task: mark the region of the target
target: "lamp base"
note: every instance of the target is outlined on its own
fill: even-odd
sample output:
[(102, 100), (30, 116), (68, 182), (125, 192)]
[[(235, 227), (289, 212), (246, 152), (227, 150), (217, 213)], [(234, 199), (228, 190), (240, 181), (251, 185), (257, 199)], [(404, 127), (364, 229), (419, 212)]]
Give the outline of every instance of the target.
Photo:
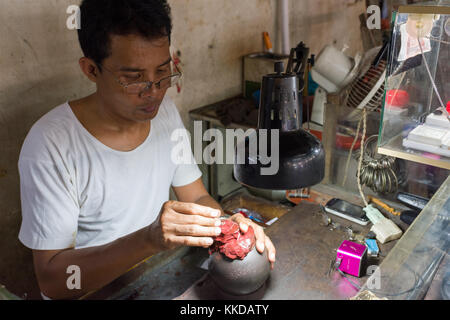
[[(287, 190), (298, 189), (314, 185), (319, 183), (323, 180), (325, 172), (325, 153), (321, 142), (316, 137), (301, 128), (300, 130), (288, 132), (280, 132), (278, 144), (279, 146), (279, 159), (271, 159), (271, 163), (266, 165), (262, 164), (259, 156), (256, 164), (251, 163), (250, 159), (255, 159), (249, 154), (250, 146), (249, 147), (250, 136), (245, 139), (245, 163), (241, 164), (237, 161), (234, 167), (234, 175), (237, 181), (242, 184), (250, 187), (275, 190)], [(274, 174), (264, 174), (264, 169), (274, 166), (274, 161), (278, 161), (278, 171)], [(268, 140), (268, 146), (267, 150), (271, 150), (271, 144), (276, 142)], [(259, 147), (259, 134), (255, 132)], [(274, 158), (274, 154), (270, 156)]]

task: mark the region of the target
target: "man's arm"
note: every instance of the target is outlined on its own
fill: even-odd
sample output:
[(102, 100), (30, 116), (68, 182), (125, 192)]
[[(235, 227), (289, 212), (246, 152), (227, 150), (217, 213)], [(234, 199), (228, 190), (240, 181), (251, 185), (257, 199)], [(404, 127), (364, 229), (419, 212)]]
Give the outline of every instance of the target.
[[(175, 201), (168, 201), (163, 206), (157, 220), (149, 226), (102, 246), (78, 249), (33, 251), (34, 266), (39, 285), (43, 294), (52, 299), (74, 299), (101, 288), (129, 270), (133, 266), (141, 262), (150, 256), (162, 251), (184, 245), (188, 246), (209, 247), (213, 242), (213, 237), (220, 234), (219, 210), (191, 203), (183, 203)], [(72, 290), (67, 287), (67, 281), (71, 274), (67, 274), (67, 268), (72, 265), (80, 267), (81, 288)]]
[[(130, 268), (152, 255), (161, 250), (150, 240), (147, 228), (145, 228), (113, 242), (102, 246), (79, 249), (53, 250), (33, 250), (33, 258), (35, 270), (39, 286), (43, 294), (52, 299), (76, 299), (90, 292), (101, 288), (126, 272)], [(70, 290), (67, 285), (67, 280), (72, 275), (67, 273), (67, 268), (72, 265), (78, 266), (80, 271), (80, 276), (81, 288)]]
[(201, 178), (186, 186), (180, 187), (173, 187), (174, 192), (177, 197), (178, 201), (189, 203), (194, 203), (220, 210), (223, 216), (223, 211), (221, 207), (210, 195), (207, 191), (201, 179)]

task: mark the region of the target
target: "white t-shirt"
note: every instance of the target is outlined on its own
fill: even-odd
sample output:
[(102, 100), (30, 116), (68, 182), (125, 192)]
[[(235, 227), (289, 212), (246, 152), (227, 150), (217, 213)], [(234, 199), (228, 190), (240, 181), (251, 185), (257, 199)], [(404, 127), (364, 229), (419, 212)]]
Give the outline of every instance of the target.
[(177, 142), (170, 139), (174, 129), (185, 129), (175, 104), (167, 96), (162, 102), (158, 115), (152, 120), (150, 133), (146, 140), (135, 150), (128, 152), (113, 150), (102, 143), (89, 133), (78, 120), (67, 103), (59, 106), (52, 110), (35, 123), (26, 138), (20, 154), (19, 163), (22, 215), (22, 221), (19, 238), (24, 245), (32, 249), (41, 250), (56, 250), (74, 247), (80, 248), (104, 245), (151, 224), (158, 217), (161, 207), (169, 198), (170, 187), (188, 185), (201, 177), (201, 173), (194, 160), (189, 164), (175, 164), (171, 158), (172, 146)]

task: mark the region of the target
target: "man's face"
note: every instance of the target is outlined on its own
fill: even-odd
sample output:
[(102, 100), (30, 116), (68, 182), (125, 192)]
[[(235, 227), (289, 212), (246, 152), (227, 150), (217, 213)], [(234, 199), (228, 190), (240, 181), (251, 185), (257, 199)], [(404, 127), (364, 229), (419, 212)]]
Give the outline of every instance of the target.
[(169, 46), (169, 41), (167, 37), (151, 40), (142, 37), (137, 35), (127, 35), (125, 36), (111, 35), (111, 55), (102, 62), (104, 69), (98, 76), (97, 82), (98, 94), (105, 103), (104, 104), (108, 111), (126, 120), (137, 122), (142, 122), (150, 120), (156, 117), (161, 103), (168, 89), (157, 89), (154, 83), (151, 88), (140, 94), (128, 94), (125, 89), (117, 80), (124, 84), (148, 81), (156, 82), (171, 74), (170, 65), (171, 60)]

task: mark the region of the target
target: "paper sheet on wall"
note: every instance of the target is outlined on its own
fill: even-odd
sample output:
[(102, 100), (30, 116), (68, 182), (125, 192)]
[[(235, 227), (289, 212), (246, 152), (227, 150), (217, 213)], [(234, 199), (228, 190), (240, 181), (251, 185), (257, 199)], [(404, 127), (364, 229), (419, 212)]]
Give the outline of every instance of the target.
[[(401, 48), (398, 57), (398, 61), (404, 61), (413, 57), (417, 55), (421, 54), (420, 47), (417, 39), (408, 34), (406, 28), (406, 24), (400, 25), (401, 39)], [(431, 46), (430, 39), (424, 38), (420, 38), (420, 42), (424, 53), (431, 51)]]

